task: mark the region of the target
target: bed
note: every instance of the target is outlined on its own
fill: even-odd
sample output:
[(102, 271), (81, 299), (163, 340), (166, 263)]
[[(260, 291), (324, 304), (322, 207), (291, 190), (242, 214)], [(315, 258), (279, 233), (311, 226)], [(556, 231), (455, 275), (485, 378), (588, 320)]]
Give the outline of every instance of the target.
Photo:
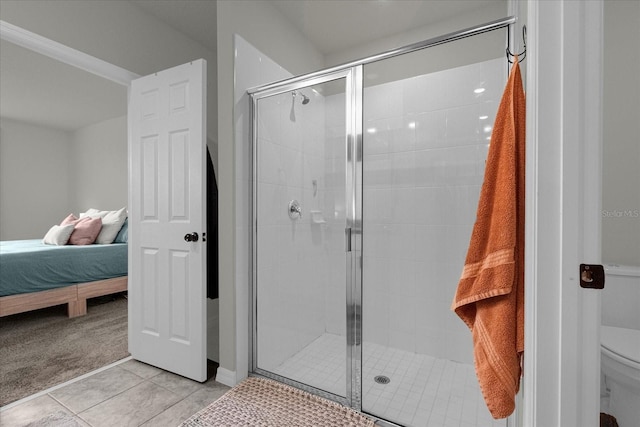
[(68, 304), (68, 317), (77, 317), (87, 313), (87, 298), (107, 295), (127, 290), (127, 243), (55, 246), (45, 244), (40, 240), (0, 241), (0, 317), (62, 304)]

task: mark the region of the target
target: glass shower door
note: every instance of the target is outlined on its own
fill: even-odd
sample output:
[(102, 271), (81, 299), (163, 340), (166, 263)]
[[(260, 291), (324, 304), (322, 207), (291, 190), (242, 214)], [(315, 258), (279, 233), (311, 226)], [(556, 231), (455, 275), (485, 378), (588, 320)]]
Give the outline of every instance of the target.
[(253, 108), (257, 119), (254, 125), (254, 186), (253, 215), (255, 219), (253, 289), (254, 312), (253, 371), (304, 388), (310, 387), (337, 400), (346, 401), (347, 391), (346, 284), (348, 258), (345, 254), (345, 229), (347, 225), (346, 186), (346, 165), (347, 127), (346, 113), (348, 74), (343, 72), (338, 76), (330, 76), (303, 83), (292, 84), (259, 94), (254, 100)]
[(471, 335), (467, 327), (450, 309), (462, 268), (474, 221), (493, 122), (506, 79), (501, 34), (487, 34), (365, 65), (364, 69), (363, 196), (363, 262), (362, 411), (405, 426), (505, 426), (505, 420), (493, 420), (484, 403), (475, 376)]

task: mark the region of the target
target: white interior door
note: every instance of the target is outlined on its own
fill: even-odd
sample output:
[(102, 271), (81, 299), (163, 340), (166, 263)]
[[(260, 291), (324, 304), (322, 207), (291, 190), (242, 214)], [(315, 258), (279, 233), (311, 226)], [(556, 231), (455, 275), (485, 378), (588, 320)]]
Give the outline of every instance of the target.
[(206, 150), (205, 91), (206, 61), (199, 60), (134, 80), (131, 86), (129, 105), (129, 174), (130, 178), (129, 207), (129, 351), (135, 359), (198, 381), (206, 380), (206, 205)]

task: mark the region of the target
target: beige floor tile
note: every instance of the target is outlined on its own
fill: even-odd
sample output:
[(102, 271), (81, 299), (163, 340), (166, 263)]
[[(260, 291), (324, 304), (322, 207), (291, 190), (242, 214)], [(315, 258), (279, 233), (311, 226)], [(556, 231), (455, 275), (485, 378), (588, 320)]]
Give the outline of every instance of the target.
[(165, 371), (153, 366), (134, 360), (130, 360), (117, 366), (123, 369), (127, 370), (145, 379), (151, 378)]
[(33, 399), (4, 411), (0, 412), (0, 425), (3, 427), (21, 427), (38, 420), (50, 414), (56, 413), (60, 411), (69, 414), (73, 413), (47, 395), (40, 397)]
[(216, 400), (231, 388), (219, 383), (212, 382), (196, 391), (183, 400), (166, 410), (143, 425), (143, 427), (157, 427), (176, 426), (190, 417)]
[(183, 398), (191, 394), (204, 387), (208, 387), (206, 385), (186, 378), (169, 372), (161, 372), (161, 373), (148, 380), (163, 387), (173, 392), (181, 398)]
[(78, 415), (94, 427), (114, 427), (139, 426), (167, 409), (180, 400), (179, 396), (154, 383), (148, 381), (138, 385), (111, 399), (95, 406)]
[(226, 393), (230, 388), (211, 379), (204, 383), (199, 383), (133, 360), (119, 365), (53, 391), (48, 395), (32, 400), (0, 413), (0, 427), (21, 427), (54, 413), (79, 414), (74, 419), (81, 427), (122, 426), (137, 426), (142, 424), (148, 427), (176, 426)]
[(223, 395), (230, 390), (230, 387), (219, 383), (213, 383), (208, 387), (201, 389), (190, 395), (185, 399), (193, 402), (202, 409), (219, 398)]
[(192, 415), (198, 412), (202, 408), (196, 403), (185, 399), (172, 406), (142, 425), (142, 427), (158, 427), (177, 426), (182, 422), (189, 418)]
[(129, 371), (117, 366), (101, 372), (52, 392), (49, 394), (54, 398), (72, 411), (77, 414), (111, 398), (143, 382), (143, 378)]

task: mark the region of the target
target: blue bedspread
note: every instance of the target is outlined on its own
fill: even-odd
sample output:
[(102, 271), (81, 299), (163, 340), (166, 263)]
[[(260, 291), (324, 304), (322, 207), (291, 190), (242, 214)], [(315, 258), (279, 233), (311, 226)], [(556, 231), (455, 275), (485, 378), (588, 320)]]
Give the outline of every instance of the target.
[(74, 284), (106, 279), (127, 275), (127, 243), (100, 245), (96, 244), (81, 246), (68, 245), (64, 246), (46, 245), (39, 240), (0, 241), (0, 296), (42, 291)]

